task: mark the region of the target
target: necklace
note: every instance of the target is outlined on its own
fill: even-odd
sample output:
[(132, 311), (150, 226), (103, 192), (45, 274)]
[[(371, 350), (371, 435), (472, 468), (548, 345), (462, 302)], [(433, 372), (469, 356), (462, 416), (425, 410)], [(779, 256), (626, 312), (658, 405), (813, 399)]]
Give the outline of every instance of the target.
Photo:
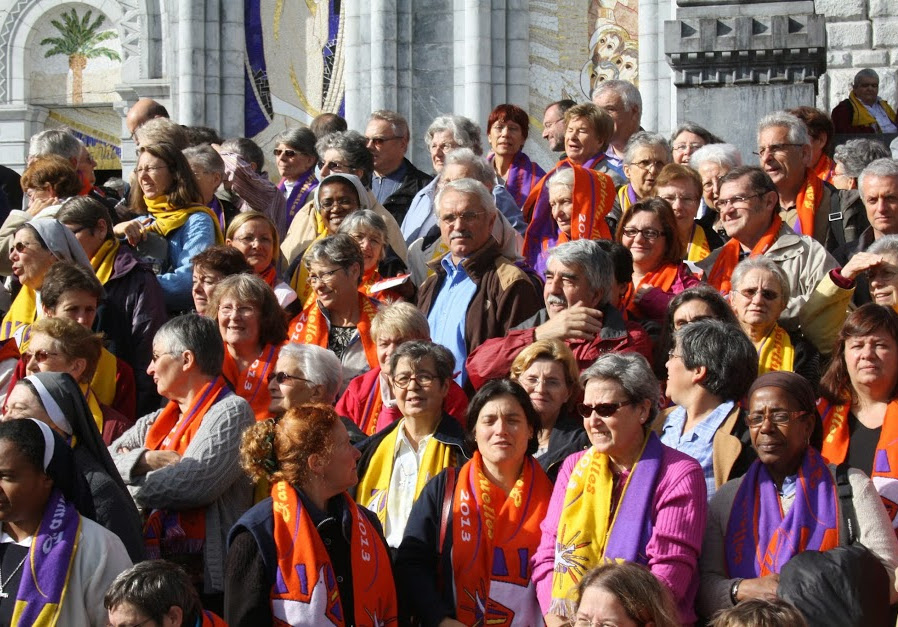
[(9, 597), (9, 595), (5, 590), (6, 586), (10, 583), (10, 581), (22, 567), (28, 556), (27, 552), (24, 558), (22, 559), (14, 570), (5, 581), (3, 581), (2, 568), (0, 568), (0, 599), (5, 599)]

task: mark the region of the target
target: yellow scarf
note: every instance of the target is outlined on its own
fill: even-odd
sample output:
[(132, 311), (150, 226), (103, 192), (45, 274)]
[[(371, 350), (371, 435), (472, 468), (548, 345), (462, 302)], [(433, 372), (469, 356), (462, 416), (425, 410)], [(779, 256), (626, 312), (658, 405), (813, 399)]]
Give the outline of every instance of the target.
[(703, 227), (695, 223), (693, 230), (692, 239), (687, 243), (686, 260), (695, 262), (700, 261), (710, 255), (710, 246)]
[[(303, 308), (307, 307), (315, 297), (309, 281), (309, 276), (308, 269), (301, 259), (295, 270), (290, 280), (290, 287), (296, 292), (298, 300), (303, 304)], [(319, 234), (312, 243), (313, 244), (327, 236), (326, 230), (323, 234)]]
[[(874, 126), (877, 132), (882, 132), (875, 117), (871, 114), (867, 108), (855, 95), (852, 90), (849, 95), (849, 99), (853, 106), (853, 114), (851, 126)], [(885, 100), (880, 99), (878, 102), (883, 108), (890, 120), (894, 123), (896, 119), (896, 115), (894, 111)]]
[(159, 234), (165, 236), (184, 225), (191, 214), (201, 212), (206, 213), (214, 223), (216, 245), (224, 245), (224, 238), (218, 223), (218, 219), (210, 209), (204, 205), (197, 204), (175, 209), (169, 204), (167, 196), (163, 195), (152, 199), (144, 198), (148, 209), (155, 220), (150, 228)]
[(794, 349), (788, 333), (778, 324), (762, 342), (759, 348), (759, 369), (758, 376), (769, 372), (782, 371), (794, 371)]
[[(387, 516), (387, 501), (393, 467), (398, 436), (404, 425), (404, 418), (379, 444), (371, 459), (365, 474), (360, 478), (357, 490), (357, 502), (376, 514), (385, 527)], [(445, 468), (456, 465), (456, 453), (452, 447), (439, 441), (432, 435), (426, 445), (416, 480), (415, 500), (429, 480)]]
[(109, 406), (113, 406), (116, 392), (117, 368), (117, 358), (110, 352), (103, 347), (101, 354), (95, 373), (90, 384), (91, 388), (101, 403)]
[(78, 384), (84, 394), (86, 399), (92, 416), (101, 434), (103, 433), (103, 425), (104, 423), (102, 411), (97, 395), (92, 388), (92, 387), (87, 384)]
[(2, 323), (2, 328), (0, 328), (0, 340), (5, 340), (14, 336), (16, 331), (24, 325), (29, 325), (37, 319), (37, 295), (34, 289), (23, 285), (16, 298), (13, 302), (10, 309), (4, 317)]
[(117, 239), (112, 239), (104, 242), (95, 254), (91, 260), (91, 265), (95, 272), (101, 284), (105, 285), (112, 276), (114, 263), (120, 244)]

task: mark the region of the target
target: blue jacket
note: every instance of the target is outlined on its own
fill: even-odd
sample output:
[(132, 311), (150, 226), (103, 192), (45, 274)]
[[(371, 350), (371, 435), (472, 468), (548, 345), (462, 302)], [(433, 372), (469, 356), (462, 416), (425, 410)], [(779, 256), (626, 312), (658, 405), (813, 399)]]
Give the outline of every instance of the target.
[(180, 311), (194, 308), (191, 292), (192, 284), (192, 265), (190, 260), (199, 253), (216, 244), (215, 235), (215, 226), (210, 216), (204, 212), (195, 212), (190, 215), (183, 226), (168, 234), (168, 270), (157, 277), (162, 288), (166, 307), (170, 311)]

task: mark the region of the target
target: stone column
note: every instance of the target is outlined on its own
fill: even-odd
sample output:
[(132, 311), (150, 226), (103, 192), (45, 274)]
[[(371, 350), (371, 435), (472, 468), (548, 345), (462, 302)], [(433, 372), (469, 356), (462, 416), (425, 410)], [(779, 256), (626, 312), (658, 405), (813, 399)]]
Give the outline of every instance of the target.
[(19, 103), (0, 105), (0, 163), (20, 173), (24, 171), (30, 138), (45, 129), (44, 124), (48, 115), (48, 110), (42, 107)]
[(812, 0), (788, 0), (776, 2), (743, 2), (739, 0), (678, 0), (677, 19), (665, 23), (666, 58), (674, 71), (674, 83), (677, 88), (677, 119), (695, 121), (740, 148), (745, 163), (757, 163), (750, 153), (756, 149), (757, 121), (767, 113), (797, 106), (814, 104), (818, 80), (826, 66), (826, 34), (823, 16), (815, 15)]
[(206, 92), (205, 77), (202, 69), (205, 61), (205, 2), (178, 2), (178, 15), (175, 30), (177, 37), (176, 41), (177, 51), (177, 79), (176, 112), (171, 113), (179, 123), (186, 125), (204, 125)]

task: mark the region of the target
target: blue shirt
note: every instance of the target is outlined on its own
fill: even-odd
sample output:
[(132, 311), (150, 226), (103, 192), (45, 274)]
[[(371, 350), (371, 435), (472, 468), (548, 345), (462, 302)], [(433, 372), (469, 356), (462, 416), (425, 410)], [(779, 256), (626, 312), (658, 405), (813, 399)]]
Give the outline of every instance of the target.
[(456, 360), (456, 370), (460, 373), (455, 379), (460, 386), (467, 379), (464, 366), (467, 355), (467, 348), (465, 334), (465, 326), (468, 308), (478, 287), (462, 267), (461, 262), (456, 266), (451, 262), (451, 255), (447, 254), (440, 262), (447, 275), (435, 299), (428, 317), (432, 341), (442, 345), (452, 352)]
[(686, 420), (686, 410), (682, 407), (678, 406), (668, 415), (662, 429), (661, 442), (666, 445), (690, 456), (696, 459), (702, 467), (710, 500), (716, 490), (712, 463), (713, 439), (715, 434), (734, 407), (734, 402), (727, 401), (716, 408), (703, 420), (696, 425), (689, 433), (683, 433)]
[(404, 159), (398, 169), (388, 175), (381, 177), (376, 174), (372, 174), (372, 181), (371, 190), (379, 203), (382, 204), (394, 193), (400, 188), (404, 179), (407, 170), (405, 161)]

